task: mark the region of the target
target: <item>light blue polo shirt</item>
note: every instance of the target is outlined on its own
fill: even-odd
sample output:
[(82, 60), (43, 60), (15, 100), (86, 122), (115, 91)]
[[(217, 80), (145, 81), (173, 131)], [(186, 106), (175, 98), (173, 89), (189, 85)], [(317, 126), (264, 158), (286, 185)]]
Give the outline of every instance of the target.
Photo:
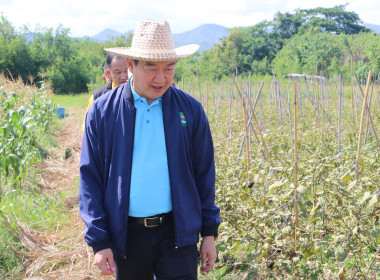
[[(129, 212), (129, 216), (138, 217), (147, 217), (172, 211), (172, 203), (169, 177), (163, 120), (162, 103), (161, 97), (155, 100), (149, 105), (145, 98), (139, 96), (131, 86), (136, 112), (135, 128), (132, 167)], [(133, 76), (130, 80), (132, 85)]]

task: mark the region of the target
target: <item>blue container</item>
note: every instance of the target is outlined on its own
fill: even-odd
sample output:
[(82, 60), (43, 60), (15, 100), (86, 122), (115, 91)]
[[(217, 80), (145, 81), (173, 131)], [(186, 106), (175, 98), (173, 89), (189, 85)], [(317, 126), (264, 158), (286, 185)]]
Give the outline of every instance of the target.
[(57, 113), (58, 118), (64, 118), (65, 111), (65, 107), (56, 107)]

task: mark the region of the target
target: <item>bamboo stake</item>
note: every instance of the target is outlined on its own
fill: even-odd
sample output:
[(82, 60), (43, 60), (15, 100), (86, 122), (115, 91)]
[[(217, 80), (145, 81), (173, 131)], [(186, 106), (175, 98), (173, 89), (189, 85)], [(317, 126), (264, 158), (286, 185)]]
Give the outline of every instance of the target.
[(361, 147), (362, 135), (362, 131), (365, 113), (366, 112), (367, 100), (370, 84), (372, 74), (372, 70), (370, 70), (368, 74), (367, 81), (366, 89), (364, 98), (363, 103), (361, 117), (359, 131), (359, 136), (357, 153), (355, 165), (355, 180), (358, 180), (359, 176), (359, 163)]
[(352, 53), (351, 56), (351, 102), (352, 108), (353, 118), (355, 117), (354, 112), (354, 102), (353, 98), (354, 92), (354, 86), (353, 69), (353, 62)]
[[(245, 134), (243, 137), (241, 149), (243, 146), (244, 142), (248, 136), (248, 130), (249, 128), (247, 122), (247, 111), (244, 98), (240, 92), (239, 88), (237, 85), (234, 74), (233, 76), (233, 80), (238, 90), (239, 95), (242, 100), (243, 110), (245, 125)], [(248, 162), (250, 161), (249, 152), (249, 142), (247, 138), (247, 140), (248, 144), (246, 143), (248, 146), (247, 151), (247, 168), (248, 180), (250, 179), (249, 174), (249, 170), (250, 166), (248, 166)], [(239, 155), (240, 157), (240, 152)]]
[(196, 72), (198, 84), (198, 86), (199, 100), (198, 98), (199, 102), (203, 103), (202, 102), (201, 97), (201, 91), (200, 84), (199, 73), (198, 68), (196, 68)]
[[(370, 110), (371, 109), (367, 106), (368, 115), (369, 117), (372, 128), (373, 131), (377, 142), (378, 149), (380, 149), (380, 145), (379, 138), (378, 138), (376, 130), (374, 126)], [(359, 87), (361, 93), (364, 98), (364, 94), (363, 91), (359, 82), (358, 76), (356, 74), (356, 77)]]
[[(364, 144), (368, 143), (367, 142), (367, 139), (370, 132), (370, 125), (369, 118), (369, 114), (367, 114), (366, 121), (366, 131), (365, 135)], [(371, 95), (367, 98), (369, 98), (367, 102), (367, 108), (365, 108), (369, 111), (371, 108), (372, 101), (373, 89), (374, 84), (373, 82), (371, 89), (371, 93), (368, 95)]]
[[(274, 169), (274, 165), (271, 157), (266, 145), (265, 140), (261, 131), (261, 128), (257, 119), (256, 116), (255, 112), (250, 102), (248, 102), (251, 111), (251, 115), (252, 115), (254, 119), (260, 135), (261, 139), (263, 143), (264, 148), (267, 156), (270, 161), (272, 168), (276, 178), (278, 179), (278, 176), (276, 170)], [(233, 80), (239, 94), (242, 99), (243, 99), (243, 95), (241, 93), (237, 83), (234, 77), (233, 76)], [(243, 106), (244, 108), (245, 111), (245, 106)], [(258, 94), (257, 99), (259, 95), (260, 94)], [(260, 90), (262, 87), (261, 85)], [(262, 85), (264, 84), (263, 82)], [(256, 106), (256, 101), (255, 104)], [(243, 101), (244, 103), (244, 100)]]
[(279, 179), (276, 171), (274, 168), (274, 164), (272, 160), (271, 156), (267, 147), (265, 140), (261, 131), (261, 129), (258, 121), (256, 117), (256, 115), (250, 103), (249, 104), (249, 108), (250, 106), (251, 113), (254, 119), (259, 132), (260, 137), (262, 142), (267, 156), (269, 160), (272, 167), (273, 172), (277, 180), (278, 179)]
[[(302, 102), (302, 98), (301, 93), (302, 95), (301, 87), (301, 83), (299, 83), (299, 97), (298, 101), (299, 100), (300, 113), (300, 117), (301, 119), (303, 115)], [(305, 106), (306, 104), (306, 99), (305, 101)]]
[[(251, 114), (254, 119), (259, 132), (259, 134), (263, 143), (264, 148), (268, 159), (269, 159), (274, 173), (276, 178), (278, 179), (278, 176), (276, 170), (274, 169), (274, 165), (271, 157), (267, 148), (263, 135), (261, 131), (261, 128), (257, 119), (253, 108), (250, 102), (248, 102), (249, 106), (251, 110)], [(238, 85), (234, 76), (233, 75), (233, 80), (239, 94), (243, 102), (244, 113), (246, 113), (246, 108), (244, 104), (243, 96), (240, 91), (240, 89)], [(262, 88), (263, 82), (260, 88), (259, 93), (256, 99), (254, 107), (255, 105), (256, 107), (256, 101), (257, 101)], [(242, 142), (241, 149), (242, 151), (242, 146), (243, 145), (245, 137), (243, 137), (243, 141)]]
[(298, 150), (297, 146), (298, 140), (297, 135), (298, 137), (297, 120), (297, 92), (296, 85), (294, 82), (294, 174), (295, 180), (294, 178), (295, 190), (295, 252), (297, 249), (298, 234), (299, 224), (299, 213), (298, 194)]
[(321, 118), (321, 140), (323, 143), (324, 129), (324, 113), (323, 115), (324, 110), (324, 106), (323, 91), (323, 86), (324, 80), (319, 80), (320, 85), (320, 89), (321, 105), (321, 111), (322, 109)]
[(312, 81), (314, 94), (314, 100), (315, 120), (315, 129), (318, 129), (319, 127), (319, 106), (317, 105), (318, 101), (317, 95), (316, 82), (316, 81), (313, 77)]
[(206, 81), (206, 114), (208, 117), (208, 111), (209, 95), (209, 87), (208, 78)]
[[(290, 94), (290, 89), (289, 91), (290, 85), (290, 80), (289, 78), (288, 91), (288, 101), (289, 117), (289, 123), (291, 139), (292, 153), (294, 153), (294, 142), (293, 138), (292, 123), (291, 115)], [(301, 84), (301, 81), (300, 82)]]
[(220, 98), (222, 97), (218, 96), (217, 107), (216, 120), (216, 124), (218, 124), (219, 111), (220, 103)]
[[(262, 90), (262, 86), (263, 88), (264, 81), (263, 81), (260, 87), (254, 103), (253, 108), (255, 108), (260, 97)], [(244, 131), (244, 135), (242, 139), (238, 156), (238, 160), (240, 158), (243, 148), (246, 136), (245, 132)], [(252, 114), (251, 114), (247, 125), (252, 127), (253, 128), (251, 122), (253, 117)], [(253, 129), (256, 139), (259, 144), (260, 142), (254, 129)], [(265, 156), (264, 157), (266, 160)]]
[(341, 81), (341, 76), (340, 74), (339, 83), (339, 88), (338, 92), (339, 98), (339, 109), (338, 126), (338, 157), (340, 157), (341, 151), (341, 114), (342, 104)]
[(229, 88), (229, 135), (231, 140), (232, 136), (232, 103), (233, 99), (232, 96), (233, 92), (232, 94), (232, 90), (233, 89)]
[(281, 127), (281, 124), (279, 112), (278, 106), (279, 107), (277, 99), (278, 99), (277, 92), (277, 80), (275, 76), (273, 80), (274, 87), (273, 92), (274, 92), (274, 96), (276, 112), (277, 117), (278, 121), (279, 127)]
[[(247, 111), (248, 110), (244, 109), (244, 119), (245, 127), (246, 141), (246, 145), (247, 163), (247, 177), (249, 183), (250, 181), (250, 142), (248, 138), (249, 136), (249, 127), (247, 124)], [(242, 101), (243, 99), (243, 107), (246, 108), (246, 104), (244, 96), (243, 95)]]
[(327, 118), (329, 119), (331, 126), (332, 124), (332, 123), (329, 116), (330, 116), (329, 105), (329, 99), (328, 90), (326, 85), (326, 81), (324, 81), (325, 95), (326, 100), (327, 112)]

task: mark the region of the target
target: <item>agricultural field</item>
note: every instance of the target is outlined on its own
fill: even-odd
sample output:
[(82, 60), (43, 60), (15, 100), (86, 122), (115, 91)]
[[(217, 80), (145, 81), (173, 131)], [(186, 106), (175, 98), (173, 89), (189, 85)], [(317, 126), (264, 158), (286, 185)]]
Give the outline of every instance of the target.
[[(379, 221), (380, 167), (378, 132), (380, 128), (380, 96), (378, 80), (374, 79), (367, 85), (355, 83), (344, 85), (342, 80), (293, 78), (288, 80), (253, 81), (238, 78), (236, 83), (231, 80), (201, 85), (201, 93), (190, 86), (194, 95), (201, 100), (209, 117), (216, 153), (217, 181), (217, 204), (221, 207), (222, 222), (218, 245), (219, 261), (215, 274), (210, 279), (375, 279), (380, 277), (380, 225)], [(362, 114), (364, 99), (360, 91), (368, 92), (367, 102), (372, 115)], [(298, 154), (297, 166), (294, 160), (296, 149)], [(239, 97), (238, 88), (245, 102)], [(359, 144), (359, 130), (362, 135)], [(295, 91), (297, 98), (295, 103), (294, 96)]]
[[(319, 77), (257, 78), (239, 76), (217, 81), (197, 79), (177, 81), (177, 87), (182, 88), (201, 102), (208, 116), (214, 140), (216, 171), (216, 203), (221, 209), (222, 222), (217, 243), (218, 260), (213, 271), (205, 275), (199, 275), (200, 279), (380, 279), (380, 203), (380, 149), (379, 144), (380, 122), (380, 89), (378, 75), (373, 75), (369, 81), (364, 77), (344, 83), (342, 78), (326, 80)], [(78, 216), (77, 193), (79, 172), (73, 169), (64, 174), (62, 165), (41, 177), (43, 162), (54, 165), (50, 160), (58, 152), (61, 162), (69, 144), (63, 146), (47, 136), (60, 133), (66, 121), (65, 139), (78, 138), (77, 128), (73, 124), (81, 125), (84, 113), (76, 109), (85, 106), (88, 95), (48, 97), (45, 91), (33, 90), (31, 96), (25, 94), (29, 90), (19, 86), (11, 89), (0, 89), (1, 96), (0, 127), (1, 181), (0, 273), (6, 279), (39, 279), (99, 279), (99, 274), (91, 264), (91, 255), (83, 240), (83, 225)], [(67, 187), (48, 191), (40, 185), (48, 185), (53, 175), (73, 178), (63, 184)], [(4, 150), (13, 146), (22, 163), (17, 169), (10, 159), (6, 170), (4, 163), (10, 156)], [(61, 121), (55, 118), (52, 99), (60, 106), (65, 106), (70, 115)], [(70, 160), (76, 161), (80, 145), (76, 139)], [(22, 122), (12, 135), (3, 127)], [(44, 117), (34, 117), (29, 111), (33, 104)], [(23, 133), (30, 145), (16, 145)], [(36, 120), (36, 126), (24, 115)], [(33, 156), (27, 156), (26, 148)], [(14, 104), (11, 110), (8, 104)]]

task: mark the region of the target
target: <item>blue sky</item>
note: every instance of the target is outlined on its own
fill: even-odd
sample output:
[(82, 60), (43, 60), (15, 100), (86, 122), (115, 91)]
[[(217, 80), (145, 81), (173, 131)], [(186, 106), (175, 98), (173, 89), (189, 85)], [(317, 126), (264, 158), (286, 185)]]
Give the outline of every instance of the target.
[[(72, 36), (92, 36), (107, 28), (111, 28), (121, 32), (126, 32), (134, 28), (136, 21), (147, 18), (158, 20), (166, 19), (170, 24), (173, 33), (177, 33), (187, 31), (206, 23), (216, 23), (227, 27), (250, 26), (264, 20), (271, 20), (276, 12), (293, 12), (296, 8), (306, 9), (318, 7), (331, 7), (337, 5), (346, 4), (348, 0), (321, 0), (315, 1), (303, 0), (189, 0), (184, 1), (180, 0), (106, 0), (0, 0), (0, 12), (16, 27), (20, 27), (26, 24), (33, 30), (38, 25), (45, 27), (55, 27), (61, 23), (65, 28), (70, 28)], [(349, 2), (346, 10), (355, 11), (364, 22), (380, 25), (380, 0), (358, 0)]]

